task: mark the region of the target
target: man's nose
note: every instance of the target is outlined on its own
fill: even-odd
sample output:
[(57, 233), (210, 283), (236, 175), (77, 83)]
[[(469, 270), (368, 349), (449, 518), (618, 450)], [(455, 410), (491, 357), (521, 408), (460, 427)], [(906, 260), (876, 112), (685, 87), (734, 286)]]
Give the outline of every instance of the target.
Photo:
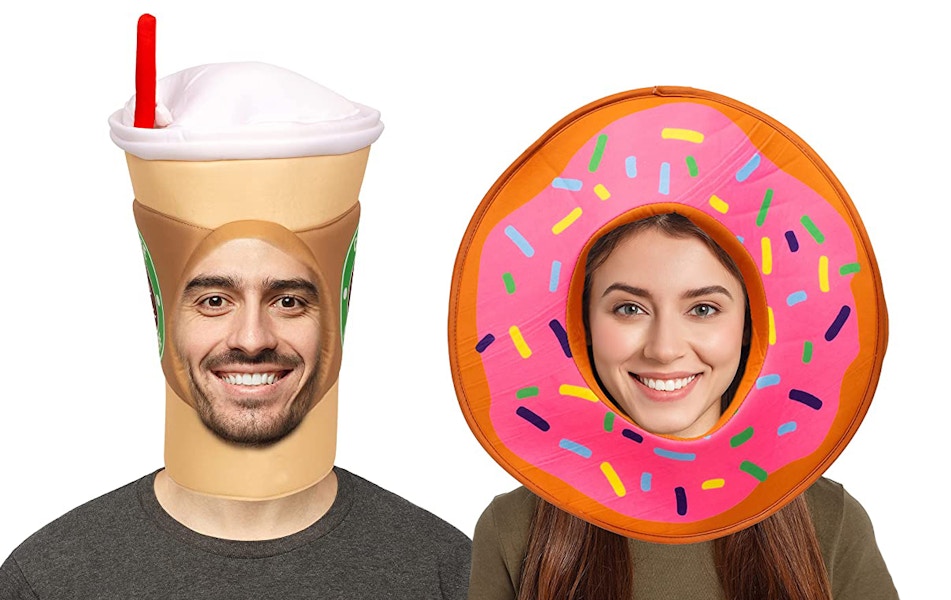
[(251, 303), (238, 309), (228, 343), (231, 348), (240, 349), (250, 355), (254, 355), (263, 350), (276, 348), (277, 340), (274, 330), (274, 325), (266, 309)]
[(654, 318), (648, 330), (644, 348), (644, 354), (646, 358), (665, 364), (672, 362), (685, 354), (687, 343), (685, 334), (677, 319), (668, 315), (666, 316), (658, 316)]

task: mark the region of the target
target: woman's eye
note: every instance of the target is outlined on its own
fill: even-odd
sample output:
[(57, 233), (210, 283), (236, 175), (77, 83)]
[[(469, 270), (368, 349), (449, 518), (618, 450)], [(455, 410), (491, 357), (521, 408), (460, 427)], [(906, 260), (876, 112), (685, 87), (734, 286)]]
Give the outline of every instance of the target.
[(644, 311), (639, 306), (632, 304), (624, 304), (615, 308), (614, 311), (617, 314), (621, 316), (631, 316), (644, 313)]
[(703, 318), (708, 317), (718, 312), (718, 309), (708, 304), (701, 304), (696, 306), (691, 309), (691, 313), (695, 316)]

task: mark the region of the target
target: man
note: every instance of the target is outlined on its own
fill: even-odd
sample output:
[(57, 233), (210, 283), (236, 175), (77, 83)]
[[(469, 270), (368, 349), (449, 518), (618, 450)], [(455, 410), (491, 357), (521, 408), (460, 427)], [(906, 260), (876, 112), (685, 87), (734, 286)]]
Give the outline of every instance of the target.
[(126, 152), (136, 198), (134, 209), (150, 282), (167, 393), (165, 468), (70, 512), (29, 538), (0, 566), (0, 598), (462, 598), (467, 588), (470, 542), (464, 534), (429, 513), (333, 464), (336, 434), (337, 385), (359, 213), (358, 195), (369, 147), (382, 130), (377, 111), (353, 103), (296, 74), (269, 65), (242, 63), (195, 67), (159, 81), (153, 127), (133, 127), (134, 100), (110, 119), (113, 138)]

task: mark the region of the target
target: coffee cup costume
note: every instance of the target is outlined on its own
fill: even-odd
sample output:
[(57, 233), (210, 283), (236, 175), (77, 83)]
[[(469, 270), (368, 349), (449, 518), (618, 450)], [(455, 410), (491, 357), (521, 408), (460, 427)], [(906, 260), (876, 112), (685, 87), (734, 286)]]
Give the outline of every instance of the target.
[[(133, 208), (152, 290), (162, 366), (167, 382), (166, 443), (165, 458), (167, 473), (175, 482), (194, 491), (237, 499), (277, 498), (307, 488), (326, 476), (333, 466), (336, 435), (337, 385), (359, 214), (358, 197), (371, 144), (383, 130), (377, 111), (350, 101), (291, 71), (260, 63), (231, 63), (198, 66), (157, 81), (154, 128), (135, 126), (136, 97), (109, 118), (113, 141), (125, 150), (135, 196)], [(203, 258), (229, 240), (258, 238), (297, 259), (312, 271), (318, 283), (320, 340), (317, 380), (307, 414), (299, 426), (282, 440), (265, 447), (249, 447), (222, 441), (199, 420), (183, 363), (175, 350), (176, 316), (188, 272)]]
[[(733, 99), (690, 88), (662, 87), (626, 92), (591, 103), (560, 121), (517, 159), (490, 189), (470, 222), (457, 257), (450, 298), (449, 341), (452, 374), (462, 411), (478, 441), (501, 466), (538, 496), (591, 523), (623, 535), (653, 542), (686, 543), (721, 537), (767, 518), (812, 484), (844, 449), (863, 419), (875, 390), (887, 342), (886, 309), (875, 257), (858, 214), (837, 178), (809, 146), (777, 121)], [(588, 358), (581, 303), (585, 256), (597, 237), (621, 224), (669, 211), (685, 215), (710, 234), (738, 263), (748, 292), (752, 326), (750, 354), (738, 393), (713, 430), (706, 436), (687, 440), (646, 432), (612, 405), (598, 386)]]

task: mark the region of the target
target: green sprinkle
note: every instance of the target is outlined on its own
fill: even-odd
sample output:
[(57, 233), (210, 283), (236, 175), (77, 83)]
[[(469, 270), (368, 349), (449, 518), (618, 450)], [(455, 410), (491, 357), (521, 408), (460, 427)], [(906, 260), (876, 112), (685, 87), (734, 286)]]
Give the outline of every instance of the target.
[(612, 411), (605, 414), (603, 425), (605, 431), (610, 432), (613, 430), (613, 426), (615, 417), (615, 415)]
[(846, 275), (856, 273), (860, 271), (860, 264), (856, 262), (857, 263), (848, 263), (841, 266), (839, 270), (840, 275)]
[(808, 364), (811, 360), (813, 352), (813, 345), (811, 341), (805, 341), (803, 346), (802, 363)]
[(762, 482), (766, 480), (767, 476), (767, 472), (757, 465), (749, 461), (744, 461), (739, 466), (740, 470), (745, 472)]
[(735, 448), (741, 445), (747, 441), (753, 436), (754, 430), (752, 426), (750, 426), (743, 431), (736, 435), (731, 438), (730, 443), (731, 447)]
[(696, 161), (695, 161), (694, 157), (688, 155), (685, 159), (689, 174), (692, 177), (696, 177), (699, 173)]
[(608, 138), (606, 134), (601, 134), (598, 138), (594, 152), (589, 163), (589, 172), (594, 173), (598, 168), (604, 152), (606, 144)]
[(527, 387), (517, 390), (516, 395), (517, 399), (522, 399), (528, 397), (533, 397), (538, 395), (539, 391), (538, 387), (533, 386), (531, 387)]
[(511, 273), (505, 272), (502, 277), (505, 285), (506, 290), (509, 294), (513, 294), (515, 291), (515, 283)]
[(825, 238), (821, 231), (817, 228), (808, 215), (803, 215), (801, 219), (801, 223), (815, 240), (816, 242), (820, 244), (824, 242)]
[(767, 189), (756, 219), (756, 225), (761, 226), (764, 224), (767, 213), (770, 206), (773, 195), (773, 189)]

